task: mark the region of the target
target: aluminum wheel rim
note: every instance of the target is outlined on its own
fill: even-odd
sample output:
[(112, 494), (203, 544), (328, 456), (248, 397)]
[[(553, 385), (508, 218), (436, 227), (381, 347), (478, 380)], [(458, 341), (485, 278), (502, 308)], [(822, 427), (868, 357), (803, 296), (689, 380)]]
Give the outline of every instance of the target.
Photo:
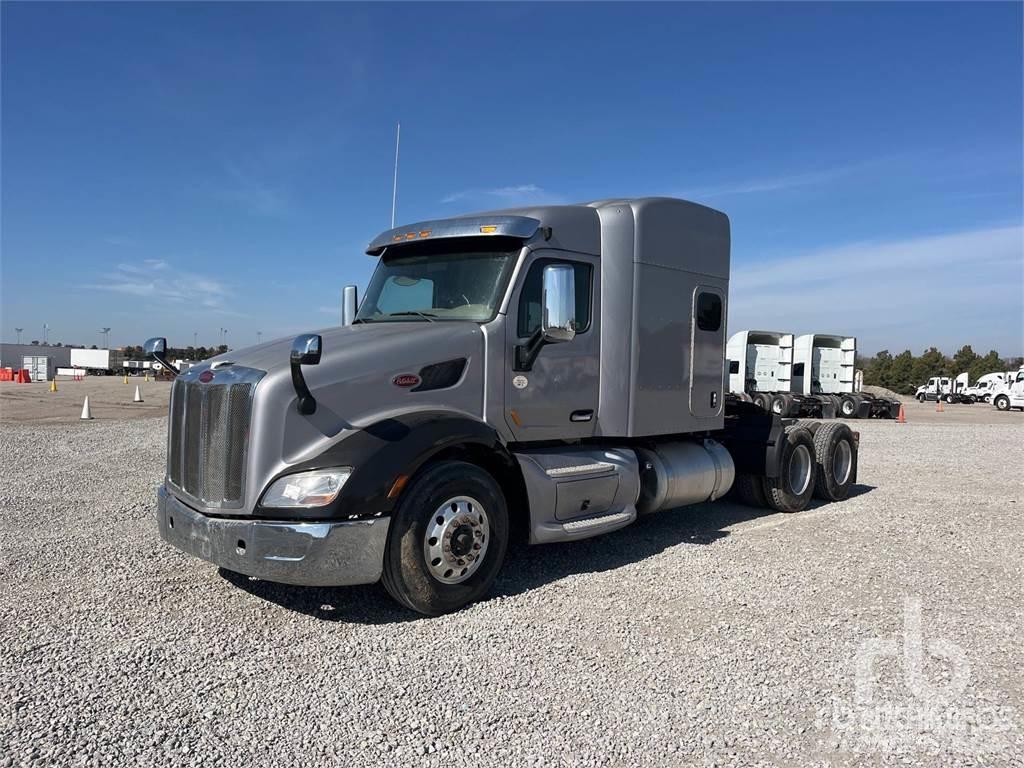
[(847, 440), (841, 440), (837, 445), (833, 456), (832, 467), (833, 476), (837, 484), (842, 485), (846, 483), (850, 475), (852, 467), (852, 450)]
[(490, 537), (488, 516), (484, 508), (477, 500), (467, 496), (457, 496), (446, 501), (434, 511), (424, 536), (423, 547), (425, 561), (432, 577), (445, 584), (457, 584), (469, 579), (478, 569), (486, 553)]
[(805, 445), (797, 445), (794, 451), (789, 464), (789, 476), (790, 486), (794, 495), (801, 496), (806, 491), (811, 479), (811, 453)]
[(854, 410), (853, 402), (849, 401), (843, 401), (841, 409), (843, 414), (848, 416), (852, 414)]

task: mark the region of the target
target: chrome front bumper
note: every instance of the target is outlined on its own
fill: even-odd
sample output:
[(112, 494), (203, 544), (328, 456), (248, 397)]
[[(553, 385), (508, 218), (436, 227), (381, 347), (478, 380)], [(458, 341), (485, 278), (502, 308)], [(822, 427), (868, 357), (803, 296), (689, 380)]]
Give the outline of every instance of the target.
[(312, 586), (336, 586), (374, 583), (380, 579), (390, 518), (331, 522), (295, 522), (215, 518), (206, 516), (183, 504), (161, 485), (158, 491), (158, 521), (161, 538), (179, 549), (229, 570), (275, 582)]

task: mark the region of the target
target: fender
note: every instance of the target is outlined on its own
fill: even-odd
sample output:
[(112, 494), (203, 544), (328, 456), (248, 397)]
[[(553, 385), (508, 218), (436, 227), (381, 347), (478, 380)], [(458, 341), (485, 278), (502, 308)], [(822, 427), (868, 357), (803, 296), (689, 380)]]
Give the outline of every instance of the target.
[(397, 479), (403, 475), (410, 477), (431, 458), (447, 448), (471, 444), (491, 450), (503, 461), (517, 468), (516, 463), (495, 430), (486, 423), (471, 417), (444, 411), (421, 411), (384, 419), (360, 430), (336, 443), (315, 458), (291, 466), (285, 471), (276, 475), (268, 482), (267, 487), (280, 477), (302, 471), (344, 466), (353, 467), (352, 473), (336, 500), (327, 506), (310, 509), (295, 509), (265, 508), (259, 503), (254, 511), (255, 518), (317, 520), (344, 519), (385, 516), (391, 513), (398, 499), (387, 497)]

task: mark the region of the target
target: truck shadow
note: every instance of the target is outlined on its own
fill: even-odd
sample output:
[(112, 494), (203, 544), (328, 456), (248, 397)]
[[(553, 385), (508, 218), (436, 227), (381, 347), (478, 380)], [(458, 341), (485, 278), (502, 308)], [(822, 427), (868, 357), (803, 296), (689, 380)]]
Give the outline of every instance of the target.
[[(751, 520), (778, 515), (774, 510), (749, 507), (725, 500), (666, 511), (644, 518), (621, 530), (577, 542), (531, 546), (519, 541), (510, 545), (505, 565), (488, 598), (515, 596), (574, 575), (609, 571), (641, 561), (673, 547), (684, 545), (709, 545), (729, 535), (731, 526)], [(351, 587), (302, 587), (268, 582), (220, 569), (220, 574), (226, 581), (256, 597), (284, 608), (322, 620), (376, 625), (406, 622), (425, 618), (400, 606), (391, 599), (380, 584)], [(850, 498), (873, 491), (874, 486), (856, 485), (851, 489)], [(825, 502), (815, 502), (808, 509), (824, 507)]]

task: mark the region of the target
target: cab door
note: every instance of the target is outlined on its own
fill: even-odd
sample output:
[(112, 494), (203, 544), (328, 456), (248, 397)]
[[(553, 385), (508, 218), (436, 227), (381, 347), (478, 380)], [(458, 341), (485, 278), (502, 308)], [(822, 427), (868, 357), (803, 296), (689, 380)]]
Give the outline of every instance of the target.
[[(600, 332), (598, 300), (599, 262), (596, 257), (560, 251), (542, 250), (529, 255), (520, 272), (523, 276), (513, 292), (506, 324), (505, 372), (505, 421), (517, 442), (544, 440), (585, 438), (595, 434), (599, 389)], [(576, 336), (570, 341), (544, 345), (528, 370), (516, 370), (516, 348), (527, 344), (540, 326), (542, 275), (544, 267), (550, 264), (565, 264), (573, 267), (576, 302)]]

